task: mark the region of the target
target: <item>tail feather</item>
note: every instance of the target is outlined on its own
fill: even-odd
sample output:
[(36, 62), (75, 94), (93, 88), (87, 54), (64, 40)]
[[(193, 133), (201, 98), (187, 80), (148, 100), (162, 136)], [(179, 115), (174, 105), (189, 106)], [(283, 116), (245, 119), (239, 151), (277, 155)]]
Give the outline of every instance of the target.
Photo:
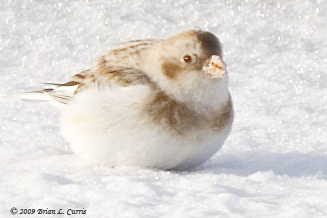
[(60, 105), (66, 104), (73, 99), (74, 95), (75, 93), (76, 95), (76, 89), (79, 87), (80, 83), (75, 81), (69, 81), (69, 82), (61, 84), (57, 83), (45, 83), (48, 85), (52, 85), (57, 87), (53, 88), (45, 89), (41, 91), (37, 91), (22, 93), (11, 95), (6, 97), (17, 98), (28, 101), (49, 101), (58, 105), (57, 102)]
[(73, 97), (74, 96), (77, 85), (72, 83), (67, 83), (65, 84), (55, 84), (55, 85), (59, 86), (54, 89), (45, 89), (41, 91), (28, 92), (14, 95), (10, 96), (12, 97), (21, 98), (19, 99), (30, 101), (50, 101), (63, 104), (67, 104)]
[(52, 99), (50, 95), (49, 95), (47, 91), (33, 91), (35, 92), (30, 92), (22, 93), (9, 96), (11, 97), (18, 98), (23, 100), (30, 101), (51, 101)]

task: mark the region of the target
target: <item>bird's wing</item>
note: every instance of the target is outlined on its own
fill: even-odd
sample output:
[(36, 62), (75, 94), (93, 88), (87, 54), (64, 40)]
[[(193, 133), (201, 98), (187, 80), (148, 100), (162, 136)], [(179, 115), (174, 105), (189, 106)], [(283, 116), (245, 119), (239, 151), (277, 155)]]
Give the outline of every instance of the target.
[(148, 40), (137, 40), (120, 43), (116, 45), (104, 55), (99, 58), (97, 63), (91, 70), (87, 70), (75, 75), (69, 83), (73, 83), (73, 86), (76, 81), (79, 84), (74, 92), (76, 93), (92, 85), (101, 86), (126, 86), (138, 84), (145, 84), (150, 82), (150, 80), (146, 73), (141, 70), (138, 64), (142, 63), (142, 52), (151, 47), (162, 40), (146, 39)]
[(127, 67), (107, 66), (101, 71), (105, 71), (105, 73), (98, 70), (94, 72), (90, 70), (84, 71), (73, 76), (69, 82), (63, 83), (46, 83), (44, 84), (55, 86), (54, 88), (48, 88), (41, 91), (23, 93), (17, 96), (23, 100), (40, 101), (54, 101), (55, 103), (66, 104), (74, 98), (74, 96), (86, 89), (93, 87), (95, 88), (115, 86), (115, 87), (119, 86), (124, 87), (132, 85), (141, 84), (149, 84), (150, 80), (146, 74), (139, 70)]
[(62, 104), (66, 104), (73, 99), (75, 95), (90, 87), (94, 87), (98, 88), (104, 86), (127, 86), (139, 84), (149, 84), (151, 79), (142, 71), (137, 68), (134, 63), (138, 62), (141, 57), (140, 53), (148, 48), (161, 41), (162, 40), (155, 40), (149, 39), (147, 40), (137, 40), (120, 43), (116, 45), (104, 55), (100, 57), (96, 66), (89, 70), (83, 71), (73, 76), (69, 82), (63, 83), (45, 83), (56, 87), (52, 88), (48, 88), (41, 91), (24, 93), (17, 96), (24, 100), (41, 101), (53, 101)]

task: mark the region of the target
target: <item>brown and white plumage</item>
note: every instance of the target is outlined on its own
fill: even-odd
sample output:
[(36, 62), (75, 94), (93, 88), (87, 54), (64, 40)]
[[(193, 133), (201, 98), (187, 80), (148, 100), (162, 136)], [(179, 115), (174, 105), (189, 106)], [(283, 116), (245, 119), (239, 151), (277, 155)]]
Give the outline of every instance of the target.
[(55, 84), (57, 88), (44, 90), (42, 94), (63, 105), (62, 109), (61, 124), (62, 133), (70, 143), (73, 151), (92, 162), (114, 166), (126, 165), (165, 169), (184, 169), (199, 165), (212, 156), (222, 145), (230, 131), (233, 119), (233, 110), (232, 103), (228, 90), (228, 76), (222, 59), (222, 51), (220, 42), (212, 33), (201, 31), (186, 31), (164, 40), (137, 40), (119, 44), (100, 58), (95, 66), (74, 76), (67, 83)]

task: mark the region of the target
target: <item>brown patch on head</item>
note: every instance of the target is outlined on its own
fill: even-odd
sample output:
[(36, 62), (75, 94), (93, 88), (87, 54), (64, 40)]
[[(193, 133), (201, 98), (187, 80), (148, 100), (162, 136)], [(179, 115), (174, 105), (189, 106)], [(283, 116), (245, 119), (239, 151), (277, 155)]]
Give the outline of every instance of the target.
[[(169, 79), (173, 79), (177, 76), (184, 72), (197, 71), (202, 71), (203, 67), (211, 56), (214, 55), (222, 56), (222, 50), (221, 45), (218, 38), (210, 32), (192, 30), (190, 31), (186, 31), (170, 37), (166, 40), (162, 41), (160, 48), (161, 52), (161, 57), (164, 61), (162, 65), (162, 71)], [(190, 61), (184, 61), (190, 59), (184, 59), (184, 57), (191, 57)]]
[(162, 65), (162, 70), (163, 74), (167, 76), (170, 79), (174, 79), (182, 70), (182, 66), (181, 68), (180, 64), (171, 62), (164, 62)]
[[(222, 46), (218, 38), (213, 34), (209, 32), (197, 30), (191, 30), (189, 31), (182, 32), (167, 39), (165, 42), (168, 46), (174, 46), (175, 41), (179, 42), (183, 41), (181, 42), (188, 41), (185, 39), (189, 39), (196, 40), (200, 43), (203, 50), (206, 55), (206, 56), (217, 55), (222, 56)], [(191, 43), (189, 47), (187, 43), (185, 44), (185, 48), (194, 46), (195, 45)]]
[(209, 32), (199, 31), (197, 35), (198, 39), (201, 43), (203, 49), (207, 56), (216, 55), (222, 57), (222, 48), (221, 44), (219, 40), (216, 36)]

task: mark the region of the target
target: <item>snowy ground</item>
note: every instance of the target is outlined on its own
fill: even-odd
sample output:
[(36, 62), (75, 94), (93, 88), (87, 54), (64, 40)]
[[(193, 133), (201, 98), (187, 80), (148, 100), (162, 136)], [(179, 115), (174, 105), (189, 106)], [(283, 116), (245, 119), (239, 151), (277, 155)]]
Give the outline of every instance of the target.
[[(0, 93), (5, 94), (42, 89), (42, 82), (64, 82), (71, 75), (89, 67), (97, 56), (103, 53), (114, 43), (134, 39), (166, 37), (187, 29), (204, 29), (214, 32), (223, 42), (226, 62), (230, 76), (230, 89), (234, 100), (236, 115), (233, 131), (221, 151), (201, 167), (188, 172), (171, 172), (126, 168), (114, 169), (94, 166), (75, 156), (61, 137), (58, 128), (58, 112), (53, 106), (42, 103), (32, 103), (9, 99), (1, 99), (0, 120), (0, 149), (0, 217), (13, 217), (9, 209), (47, 209), (51, 210), (86, 209), (88, 214), (74, 217), (173, 217), (290, 218), (327, 217), (327, 55), (327, 2), (322, 0), (256, 1), (227, 0), (223, 1), (205, 1), (167, 0), (160, 1), (87, 0), (81, 1), (2, 0), (0, 10)], [(45, 217), (64, 217), (68, 215), (41, 215)], [(19, 217), (41, 217), (35, 215), (15, 215)]]

